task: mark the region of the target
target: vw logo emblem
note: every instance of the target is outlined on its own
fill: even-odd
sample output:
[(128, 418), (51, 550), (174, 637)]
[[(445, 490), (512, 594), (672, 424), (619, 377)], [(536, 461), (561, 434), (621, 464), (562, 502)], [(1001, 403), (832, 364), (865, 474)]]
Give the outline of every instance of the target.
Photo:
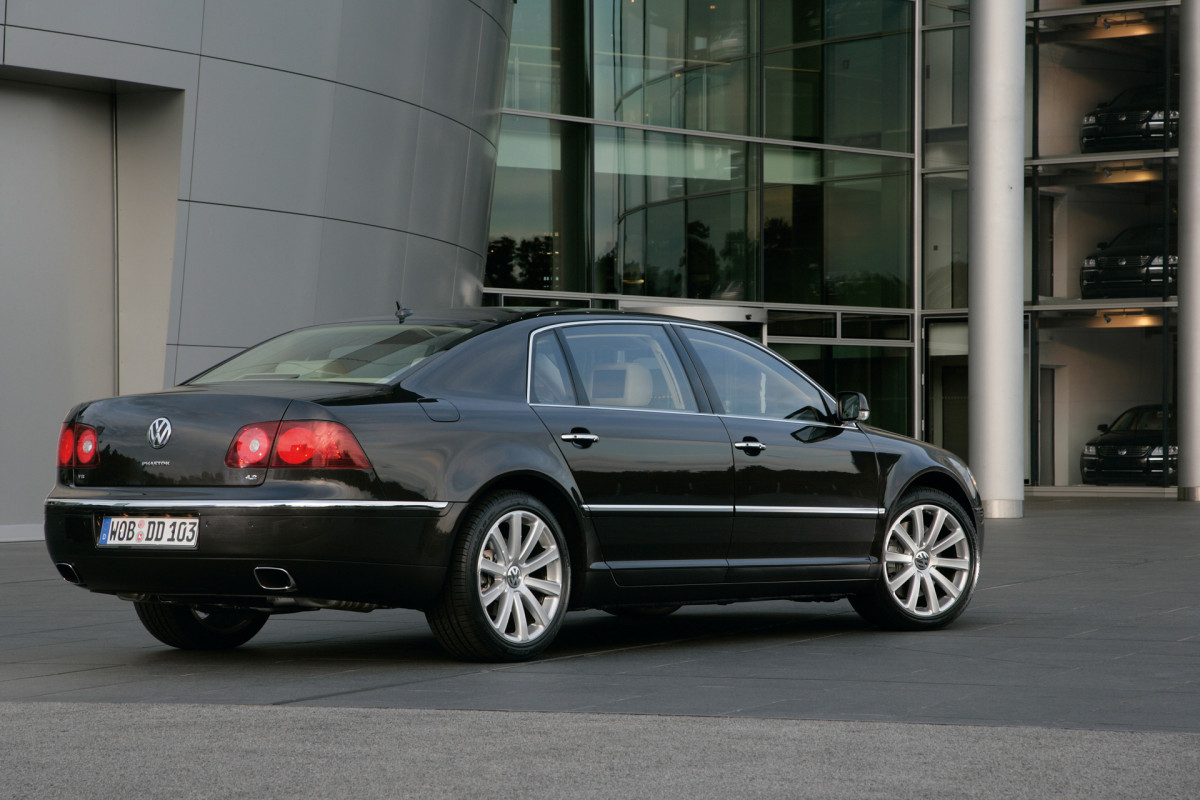
[(160, 417), (152, 422), (149, 427), (147, 433), (147, 440), (151, 447), (155, 449), (160, 449), (164, 447), (170, 439), (172, 432), (171, 422), (166, 417)]
[(515, 589), (519, 587), (521, 583), (521, 572), (518, 566), (514, 565), (507, 570), (505, 577), (507, 583), (511, 588)]

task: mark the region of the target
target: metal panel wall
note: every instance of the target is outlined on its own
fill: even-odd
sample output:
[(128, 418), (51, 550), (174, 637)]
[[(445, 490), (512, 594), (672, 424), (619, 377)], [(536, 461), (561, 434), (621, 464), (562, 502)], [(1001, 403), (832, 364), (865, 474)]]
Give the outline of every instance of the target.
[[(290, 327), (334, 318), (389, 313), (395, 298), (410, 306), (461, 305), (479, 301), (511, 9), (509, 0), (358, 0), (352, 4), (319, 0), (111, 0), (0, 0), (0, 78), (94, 89), (108, 97), (171, 89), (172, 123), (142, 128), (139, 146), (121, 151), (121, 160), (151, 158), (159, 185), (164, 153), (178, 153), (176, 214), (154, 214), (146, 239), (160, 252), (158, 265), (141, 250), (137, 270), (158, 287), (137, 301), (169, 305), (165, 335), (154, 346), (166, 384), (185, 378), (242, 347)], [(81, 173), (101, 165), (111, 170), (114, 144), (104, 152), (84, 149), (61, 165)], [(0, 159), (28, 162), (28, 142), (0, 136)], [(16, 227), (5, 240), (4, 252), (37, 244), (35, 231)], [(64, 225), (58, 233), (65, 246), (84, 247), (82, 233)], [(0, 263), (0, 280), (11, 286), (15, 262), (7, 255)], [(41, 488), (20, 521), (35, 524)], [(13, 100), (0, 96), (0, 116), (10, 115)], [(50, 399), (56, 436), (61, 403)], [(26, 427), (26, 421), (6, 412), (5, 424)], [(127, 365), (157, 357), (130, 353)], [(145, 119), (156, 115), (152, 101), (140, 111)], [(111, 338), (115, 321), (96, 323)], [(112, 255), (112, 246), (86, 249)]]

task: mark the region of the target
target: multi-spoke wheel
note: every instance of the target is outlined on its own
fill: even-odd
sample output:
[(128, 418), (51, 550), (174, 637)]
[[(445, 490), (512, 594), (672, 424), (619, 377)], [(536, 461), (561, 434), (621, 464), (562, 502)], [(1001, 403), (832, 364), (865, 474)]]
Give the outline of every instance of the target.
[(215, 607), (208, 608), (154, 601), (139, 601), (134, 604), (139, 618), (148, 632), (165, 644), (182, 649), (199, 650), (219, 650), (237, 647), (248, 641), (259, 632), (269, 617), (266, 612), (249, 609), (239, 609)]
[(901, 629), (928, 629), (945, 625), (962, 613), (968, 603), (977, 579), (979, 566), (978, 540), (972, 519), (951, 497), (939, 491), (924, 489), (907, 494), (898, 506), (899, 510), (891, 520), (882, 545), (882, 574), (871, 592), (850, 598), (854, 608), (869, 621), (885, 627)]
[(504, 492), (491, 496), (469, 514), (455, 549), (446, 586), (438, 605), (426, 612), (431, 628), (442, 645), (450, 652), (463, 658), (518, 660), (531, 658), (548, 646), (561, 625), (569, 600), (570, 570), (568, 549), (552, 512), (536, 498), (520, 492)]

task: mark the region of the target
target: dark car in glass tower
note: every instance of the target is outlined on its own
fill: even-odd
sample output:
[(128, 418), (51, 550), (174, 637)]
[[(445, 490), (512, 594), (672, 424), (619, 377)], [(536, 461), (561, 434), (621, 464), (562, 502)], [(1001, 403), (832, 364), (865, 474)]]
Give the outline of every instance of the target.
[(1110, 101), (1099, 104), (1084, 116), (1081, 128), (1081, 153), (1157, 149), (1177, 146), (1179, 126), (1179, 99), (1176, 94), (1169, 98), (1162, 84), (1149, 84), (1127, 88)]
[[(1087, 484), (1132, 483), (1164, 485), (1164, 468), (1167, 472), (1167, 483), (1174, 484), (1177, 479), (1177, 455), (1175, 413), (1173, 406), (1169, 408), (1164, 419), (1164, 410), (1162, 404), (1135, 406), (1121, 413), (1111, 425), (1101, 424), (1098, 428), (1100, 434), (1087, 442), (1082, 451), (1080, 461), (1083, 482)], [(1164, 459), (1164, 429), (1167, 439)]]
[(56, 485), (46, 502), (45, 533), (50, 556), (64, 578), (84, 588), (128, 600), (149, 632), (167, 645), (195, 649), (229, 648), (248, 642), (272, 614), (328, 609), (419, 608), (445, 650), (463, 659), (530, 659), (551, 643), (569, 609), (600, 608), (621, 616), (666, 615), (681, 605), (775, 598), (822, 601), (845, 598), (873, 624), (896, 629), (936, 629), (962, 614), (976, 585), (983, 537), (982, 502), (966, 464), (946, 451), (864, 425), (867, 399), (851, 391), (834, 398), (771, 350), (721, 328), (676, 318), (610, 312), (479, 309), (303, 328), (260, 344), (171, 390), (83, 403), (70, 411), (61, 432)]
[(1135, 297), (1161, 297), (1164, 292), (1164, 281), (1167, 295), (1176, 295), (1178, 264), (1177, 246), (1178, 238), (1176, 225), (1146, 224), (1126, 228), (1109, 242), (1098, 244), (1098, 250), (1084, 257), (1080, 272), (1081, 297), (1085, 299)]

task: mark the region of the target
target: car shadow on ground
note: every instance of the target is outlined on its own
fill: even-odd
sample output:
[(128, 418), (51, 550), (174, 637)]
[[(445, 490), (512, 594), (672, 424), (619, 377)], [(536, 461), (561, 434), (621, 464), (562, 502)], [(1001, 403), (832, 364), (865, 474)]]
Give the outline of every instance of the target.
[[(699, 644), (706, 646), (763, 647), (873, 630), (845, 604), (816, 604), (770, 601), (722, 606), (687, 606), (668, 616), (641, 618), (620, 617), (598, 610), (571, 613), (551, 646), (537, 660), (562, 659), (644, 648), (669, 648)], [(457, 660), (440, 648), (419, 612), (379, 611), (367, 616), (338, 612), (281, 616), (271, 620), (256, 638), (236, 650), (210, 652), (177, 650), (163, 646), (146, 648), (136, 661), (145, 665), (193, 663), (214, 666), (276, 665), (280, 668), (302, 667), (306, 663), (337, 661), (385, 666), (442, 667), (472, 663)]]

